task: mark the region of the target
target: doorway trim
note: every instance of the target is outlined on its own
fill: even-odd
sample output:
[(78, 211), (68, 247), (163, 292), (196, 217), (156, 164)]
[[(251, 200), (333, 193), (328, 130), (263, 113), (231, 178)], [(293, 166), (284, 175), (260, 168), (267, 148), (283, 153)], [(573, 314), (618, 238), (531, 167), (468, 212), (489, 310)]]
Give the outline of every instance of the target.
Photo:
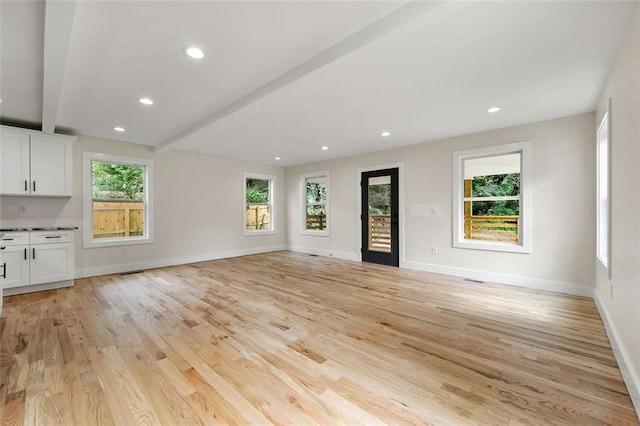
[(404, 162), (392, 163), (374, 165), (358, 168), (356, 172), (356, 202), (357, 208), (355, 218), (355, 227), (357, 230), (357, 250), (358, 260), (362, 263), (362, 229), (360, 215), (362, 211), (362, 188), (360, 184), (361, 174), (365, 172), (395, 168), (398, 168), (398, 214), (399, 226), (398, 230), (399, 246), (399, 268), (405, 268), (404, 250), (405, 246), (405, 199), (404, 176)]

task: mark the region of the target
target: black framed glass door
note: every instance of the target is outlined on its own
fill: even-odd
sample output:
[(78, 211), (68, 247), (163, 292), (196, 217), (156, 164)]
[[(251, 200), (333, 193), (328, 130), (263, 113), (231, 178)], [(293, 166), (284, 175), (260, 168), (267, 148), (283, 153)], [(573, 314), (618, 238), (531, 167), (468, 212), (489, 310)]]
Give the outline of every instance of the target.
[(399, 225), (398, 206), (399, 202), (398, 191), (398, 168), (361, 172), (361, 195), (362, 257), (362, 261), (399, 267)]

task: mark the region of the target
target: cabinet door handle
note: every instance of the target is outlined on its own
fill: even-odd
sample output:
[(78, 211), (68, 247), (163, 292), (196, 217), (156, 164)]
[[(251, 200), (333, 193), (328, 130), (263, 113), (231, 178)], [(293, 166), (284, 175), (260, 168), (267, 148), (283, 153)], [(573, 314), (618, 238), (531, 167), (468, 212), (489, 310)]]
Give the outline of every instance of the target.
[(24, 191), (27, 192), (28, 190), (28, 182), (26, 179), (24, 182)]
[(33, 190), (31, 191), (36, 192), (36, 181), (34, 181), (32, 182)]
[(59, 236), (47, 236), (44, 238), (49, 239), (61, 238), (61, 236), (57, 235)]
[(12, 241), (15, 239), (11, 238), (3, 238), (4, 241)]
[(24, 252), (24, 260), (27, 260), (27, 250), (25, 247)]
[(32, 256), (34, 260), (36, 259), (35, 252), (35, 248), (33, 248), (32, 251)]
[(2, 251), (6, 249), (6, 246), (1, 246), (0, 249), (0, 251)]
[(1, 277), (5, 279), (6, 279), (6, 262), (2, 264), (3, 272), (2, 276)]

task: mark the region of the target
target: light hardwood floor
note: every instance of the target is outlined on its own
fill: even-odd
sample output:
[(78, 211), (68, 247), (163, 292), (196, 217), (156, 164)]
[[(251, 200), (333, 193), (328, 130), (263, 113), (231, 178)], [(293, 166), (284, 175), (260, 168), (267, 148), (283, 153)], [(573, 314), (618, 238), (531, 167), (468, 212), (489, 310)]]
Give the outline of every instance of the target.
[(74, 288), (6, 298), (0, 322), (0, 419), (3, 424), (109, 425), (160, 424), (305, 424), (564, 425), (639, 425), (593, 300), (494, 284), (477, 284), (450, 277), (286, 252), (280, 252), (151, 270), (140, 273), (77, 280)]

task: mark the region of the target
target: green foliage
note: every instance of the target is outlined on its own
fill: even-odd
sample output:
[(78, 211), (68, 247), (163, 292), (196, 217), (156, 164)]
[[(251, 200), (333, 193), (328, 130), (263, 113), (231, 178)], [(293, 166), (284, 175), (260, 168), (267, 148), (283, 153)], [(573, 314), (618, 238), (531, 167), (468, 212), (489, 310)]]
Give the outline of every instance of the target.
[(476, 197), (499, 196), (517, 196), (520, 192), (520, 173), (512, 173), (508, 174), (483, 176), (477, 176), (473, 178), (472, 185), (472, 196)]
[(391, 184), (381, 184), (379, 185), (369, 185), (368, 192), (369, 199), (368, 201), (370, 214), (391, 214)]
[(92, 195), (94, 199), (124, 199), (141, 200), (143, 197), (144, 186), (143, 167), (139, 166), (92, 161)]
[(472, 215), (477, 216), (519, 216), (519, 201), (515, 200), (506, 200), (504, 201), (486, 201), (482, 202), (474, 201), (472, 204)]
[[(520, 194), (520, 173), (512, 173), (499, 175), (479, 176), (474, 177), (472, 183), (472, 196), (477, 197), (517, 196)], [(515, 200), (503, 200), (501, 201), (474, 201), (472, 204), (472, 214), (480, 216), (519, 216), (519, 201)]]
[(248, 203), (265, 204), (269, 203), (269, 180), (259, 179), (255, 179), (248, 178), (246, 181), (246, 202)]
[(306, 191), (307, 214), (317, 215), (321, 215), (326, 214), (326, 210), (325, 206), (326, 202), (326, 183), (311, 182), (307, 182)]

